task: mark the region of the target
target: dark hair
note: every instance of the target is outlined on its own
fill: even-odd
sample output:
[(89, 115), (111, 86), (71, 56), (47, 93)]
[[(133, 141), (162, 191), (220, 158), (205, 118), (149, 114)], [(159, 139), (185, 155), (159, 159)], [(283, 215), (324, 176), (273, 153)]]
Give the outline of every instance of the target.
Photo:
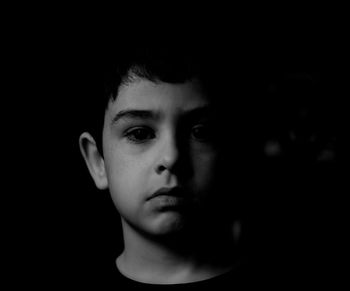
[(89, 106), (85, 107), (86, 119), (85, 128), (94, 136), (100, 153), (103, 154), (102, 149), (102, 132), (104, 119), (104, 115), (108, 102), (117, 98), (121, 86), (131, 83), (138, 78), (149, 80), (156, 83), (163, 82), (176, 84), (185, 82), (196, 78), (200, 80), (203, 86), (206, 86), (205, 90), (210, 90), (207, 83), (208, 74), (213, 66), (208, 59), (205, 59), (205, 68), (204, 66), (204, 54), (192, 47), (168, 46), (155, 47), (147, 46), (136, 46), (116, 50), (112, 50), (104, 55), (99, 70), (103, 71), (103, 82), (104, 90), (100, 97), (92, 96), (89, 101)]
[[(235, 147), (246, 146), (248, 136), (244, 136), (249, 134), (250, 138), (255, 136), (248, 127), (252, 126), (256, 117), (256, 111), (262, 107), (257, 104), (254, 108), (252, 98), (259, 95), (253, 90), (259, 90), (254, 75), (257, 66), (251, 56), (238, 50), (225, 50), (220, 47), (206, 46), (201, 42), (196, 44), (185, 42), (151, 45), (145, 44), (131, 45), (119, 47), (110, 45), (98, 58), (97, 67), (93, 66), (94, 78), (101, 80), (96, 87), (88, 92), (89, 98), (84, 98), (82, 114), (86, 115), (83, 126), (80, 131), (88, 131), (94, 136), (99, 151), (102, 155), (102, 132), (105, 112), (108, 102), (117, 98), (120, 86), (128, 84), (139, 78), (149, 80), (156, 83), (161, 82), (178, 84), (195, 79), (199, 81), (205, 94), (209, 96), (214, 106), (219, 108), (220, 116), (223, 120), (222, 124), (230, 124), (230, 132), (241, 137), (235, 144)], [(216, 133), (220, 137), (220, 131), (228, 131), (227, 126), (221, 126)], [(92, 84), (96, 81), (89, 79)], [(229, 118), (229, 123), (225, 119)]]

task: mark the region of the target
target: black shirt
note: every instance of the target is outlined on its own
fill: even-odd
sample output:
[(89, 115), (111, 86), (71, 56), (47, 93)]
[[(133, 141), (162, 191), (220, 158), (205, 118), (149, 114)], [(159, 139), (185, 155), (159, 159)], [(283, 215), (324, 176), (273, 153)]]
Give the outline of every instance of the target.
[(95, 282), (101, 290), (105, 289), (116, 290), (233, 290), (238, 289), (242, 290), (247, 288), (252, 285), (250, 270), (245, 265), (241, 264), (230, 271), (218, 276), (208, 279), (191, 283), (175, 284), (151, 284), (138, 282), (128, 278), (121, 274), (114, 263), (109, 265), (109, 270), (104, 270), (102, 274), (101, 269), (98, 276), (94, 278), (100, 280), (100, 284), (96, 280)]

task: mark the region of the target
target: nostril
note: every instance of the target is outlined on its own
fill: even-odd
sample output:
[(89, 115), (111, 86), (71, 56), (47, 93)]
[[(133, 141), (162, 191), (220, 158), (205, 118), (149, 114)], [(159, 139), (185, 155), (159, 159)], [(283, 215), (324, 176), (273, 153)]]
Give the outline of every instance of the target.
[(157, 168), (157, 173), (161, 173), (167, 169), (164, 165), (159, 165)]

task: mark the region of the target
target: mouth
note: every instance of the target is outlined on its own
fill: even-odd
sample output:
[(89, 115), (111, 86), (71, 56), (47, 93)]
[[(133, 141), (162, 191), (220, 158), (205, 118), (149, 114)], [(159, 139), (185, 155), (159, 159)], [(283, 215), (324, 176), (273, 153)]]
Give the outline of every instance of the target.
[(157, 197), (161, 197), (163, 196), (167, 197), (186, 198), (187, 195), (186, 194), (184, 189), (180, 187), (178, 187), (168, 188), (164, 187), (159, 189), (150, 196), (147, 200), (150, 200)]
[(152, 209), (162, 212), (172, 211), (173, 212), (182, 212), (191, 208), (191, 206), (193, 203), (193, 195), (189, 191), (182, 187), (174, 187), (172, 188), (161, 188), (152, 194), (148, 199), (151, 206), (152, 204)]

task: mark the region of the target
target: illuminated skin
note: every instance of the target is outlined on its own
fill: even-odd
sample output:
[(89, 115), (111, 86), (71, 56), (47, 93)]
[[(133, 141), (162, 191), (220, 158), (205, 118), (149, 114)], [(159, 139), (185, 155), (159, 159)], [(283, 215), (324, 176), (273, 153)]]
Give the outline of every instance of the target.
[[(98, 151), (93, 137), (88, 133), (83, 133), (80, 138), (80, 148), (97, 187), (101, 189), (109, 189), (112, 198), (121, 217), (123, 230), (124, 250), (117, 259), (118, 269), (125, 275), (137, 281), (160, 284), (193, 282), (210, 278), (228, 271), (232, 265), (225, 240), (231, 236), (230, 231), (220, 234), (212, 232), (220, 229), (214, 202), (219, 196), (213, 197), (216, 182), (215, 175), (218, 171), (219, 150), (215, 130), (217, 123), (212, 105), (196, 80), (180, 84), (153, 82), (139, 78), (121, 86), (116, 99), (109, 102), (105, 114), (103, 133), (103, 157)], [(160, 191), (165, 195), (154, 197)]]
[[(217, 153), (211, 139), (208, 123), (210, 122), (207, 112), (209, 102), (196, 82), (189, 82), (181, 84), (155, 83), (141, 79), (120, 88), (119, 94), (115, 101), (109, 103), (105, 116), (103, 135), (103, 147), (105, 167), (110, 193), (121, 216), (125, 227), (129, 226), (152, 235), (159, 235), (171, 233), (182, 228), (186, 217), (185, 212), (181, 206), (185, 204), (194, 208), (210, 191)], [(184, 204), (182, 199), (166, 196), (150, 199), (151, 195), (161, 188), (171, 188), (179, 186), (183, 188), (185, 193)]]

